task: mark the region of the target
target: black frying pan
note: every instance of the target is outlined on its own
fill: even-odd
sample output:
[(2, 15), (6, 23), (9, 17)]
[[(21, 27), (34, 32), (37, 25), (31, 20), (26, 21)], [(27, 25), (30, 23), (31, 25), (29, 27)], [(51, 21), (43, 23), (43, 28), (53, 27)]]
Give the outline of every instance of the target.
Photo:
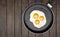
[[(31, 5), (25, 10), (24, 14), (23, 12), (22, 20), (24, 24), (28, 29), (29, 30), (35, 33), (41, 33), (46, 31), (52, 26), (53, 20), (53, 14), (51, 9), (46, 5), (38, 3), (35, 3)], [(30, 17), (30, 13), (34, 10), (39, 10), (43, 11), (46, 17), (47, 23), (46, 21), (46, 25), (42, 26), (44, 27), (38, 28), (34, 27), (33, 25), (34, 24), (29, 21)]]

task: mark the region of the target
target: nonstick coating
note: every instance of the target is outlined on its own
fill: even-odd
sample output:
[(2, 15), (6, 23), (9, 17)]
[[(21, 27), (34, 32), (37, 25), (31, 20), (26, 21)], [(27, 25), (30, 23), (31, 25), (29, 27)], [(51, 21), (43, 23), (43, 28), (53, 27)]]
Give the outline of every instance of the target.
[[(23, 18), (22, 18), (25, 25), (29, 30), (35, 33), (41, 33), (47, 31), (51, 26), (53, 22), (53, 15), (51, 9), (47, 6), (43, 4), (33, 4), (31, 5), (24, 11)], [(31, 10), (32, 12), (34, 10), (40, 10), (44, 12), (46, 17), (47, 23), (46, 21), (46, 25), (42, 26), (44, 27), (38, 28), (34, 27), (33, 25), (34, 24), (29, 21), (30, 17)]]

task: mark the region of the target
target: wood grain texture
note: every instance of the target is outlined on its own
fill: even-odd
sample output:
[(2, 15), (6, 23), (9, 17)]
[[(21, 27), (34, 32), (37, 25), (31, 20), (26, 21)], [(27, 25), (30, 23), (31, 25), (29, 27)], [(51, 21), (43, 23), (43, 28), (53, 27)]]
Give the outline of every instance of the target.
[[(28, 37), (29, 34), (27, 33), (29, 33), (28, 30), (22, 20), (22, 37)], [(28, 0), (22, 0), (22, 15), (21, 15), (22, 17), (25, 10), (28, 6)]]
[(6, 37), (6, 0), (0, 0), (0, 37)]
[(21, 23), (22, 19), (21, 21), (22, 17), (22, 16), (21, 12), (22, 14), (21, 9), (22, 9), (21, 6), (21, 0), (15, 0), (15, 37), (21, 37), (22, 33), (22, 28), (21, 27), (22, 23), (21, 25), (22, 21)]
[(60, 37), (60, 0), (57, 0), (57, 37)]
[(36, 3), (42, 3), (42, 0), (35, 0)]
[(7, 37), (14, 37), (14, 0), (7, 0)]

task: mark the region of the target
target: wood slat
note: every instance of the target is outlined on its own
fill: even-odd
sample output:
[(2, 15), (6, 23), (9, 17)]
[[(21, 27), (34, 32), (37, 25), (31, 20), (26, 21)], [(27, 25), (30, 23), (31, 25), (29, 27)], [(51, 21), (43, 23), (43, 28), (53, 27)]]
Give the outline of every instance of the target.
[(35, 0), (36, 3), (42, 3), (42, 0)]
[(46, 4), (47, 2), (48, 4), (48, 0), (42, 0), (42, 3)]
[(7, 36), (6, 33), (6, 0), (0, 0), (0, 37), (6, 37)]
[(36, 37), (36, 34), (32, 32), (29, 31), (29, 37)]
[(7, 0), (7, 37), (14, 37), (14, 0)]
[(15, 37), (21, 37), (22, 32), (21, 29), (22, 31), (21, 24), (22, 26), (21, 22), (22, 24), (21, 20), (22, 21), (21, 17), (22, 19), (21, 8), (21, 0), (15, 0)]
[[(27, 33), (29, 33), (28, 30), (22, 20), (22, 37), (28, 37), (29, 34)], [(28, 6), (28, 0), (22, 0), (22, 13), (21, 17), (23, 15), (24, 11)]]
[(43, 37), (50, 37), (50, 33), (49, 30), (43, 33)]
[(57, 37), (60, 37), (60, 0), (57, 0)]

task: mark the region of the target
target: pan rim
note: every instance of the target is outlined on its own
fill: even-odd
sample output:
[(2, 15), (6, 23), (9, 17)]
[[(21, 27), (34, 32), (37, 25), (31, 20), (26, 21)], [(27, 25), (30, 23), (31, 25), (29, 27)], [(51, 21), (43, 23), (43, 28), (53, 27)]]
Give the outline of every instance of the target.
[[(29, 8), (31, 5), (25, 9), (25, 11), (23, 12), (23, 14), (22, 14), (22, 23), (26, 26), (24, 22), (24, 15), (26, 10)], [(49, 8), (51, 10), (51, 13), (52, 13), (52, 18), (53, 18), (51, 26), (48, 28), (49, 29), (52, 25), (54, 20), (54, 15), (51, 9)], [(40, 32), (39, 30), (38, 32), (34, 31), (34, 33), (42, 33), (45, 32), (45, 30)], [(40, 5), (42, 5), (45, 6), (44, 4), (36, 3)], [(30, 30), (32, 32), (31, 29), (28, 28), (28, 30)], [(48, 6), (46, 6), (47, 8)], [(34, 3), (35, 4), (35, 3)], [(26, 27), (27, 28), (27, 27)]]

